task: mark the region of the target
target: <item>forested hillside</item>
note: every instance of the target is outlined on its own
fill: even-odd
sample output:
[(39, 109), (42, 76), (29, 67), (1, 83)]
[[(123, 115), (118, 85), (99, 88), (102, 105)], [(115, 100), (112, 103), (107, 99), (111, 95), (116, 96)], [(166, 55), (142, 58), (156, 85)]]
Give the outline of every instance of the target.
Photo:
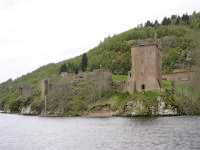
[[(130, 48), (136, 44), (138, 40), (150, 39), (154, 39), (158, 40), (162, 49), (162, 69), (163, 73), (171, 72), (175, 69), (180, 68), (191, 68), (195, 63), (194, 55), (200, 45), (199, 41), (200, 37), (200, 13), (195, 12), (191, 15), (185, 14), (181, 16), (173, 15), (170, 17), (165, 17), (160, 23), (156, 20), (152, 22), (147, 20), (147, 22), (127, 31), (120, 34), (105, 38), (104, 41), (100, 42), (99, 45), (88, 51), (87, 55), (88, 59), (88, 63), (87, 70), (90, 71), (101, 68), (104, 69), (109, 69), (113, 74), (117, 74), (126, 75), (131, 67), (131, 53)], [(62, 64), (66, 63), (69, 72), (75, 72), (81, 68), (81, 56), (80, 56), (54, 64), (49, 64), (38, 69), (13, 81), (9, 80), (5, 82), (0, 85), (0, 104), (13, 103), (16, 98), (17, 93), (16, 88), (19, 84), (25, 84), (35, 88), (35, 93), (37, 94), (37, 89), (42, 79), (48, 78), (52, 79), (57, 78), (59, 74), (59, 70)]]
[[(131, 66), (130, 57), (130, 48), (135, 44), (137, 40), (149, 39), (153, 39), (157, 38), (160, 42), (162, 50), (162, 68), (163, 72), (169, 72), (176, 68), (186, 68), (191, 67), (194, 62), (192, 59), (192, 51), (196, 48), (198, 44), (197, 42), (198, 36), (195, 32), (199, 32), (200, 26), (200, 13), (194, 13), (190, 16), (186, 14), (180, 17), (180, 16), (173, 15), (169, 18), (165, 17), (161, 23), (158, 23), (158, 21), (153, 22), (147, 21), (144, 25), (140, 25), (137, 27), (112, 37), (108, 37), (96, 47), (92, 49), (88, 52), (89, 62), (88, 70), (96, 69), (102, 67), (110, 70), (116, 74), (125, 74), (129, 71)], [(70, 66), (75, 65), (77, 68), (80, 63), (80, 58), (76, 58), (69, 61), (65, 61), (66, 63), (71, 61)]]

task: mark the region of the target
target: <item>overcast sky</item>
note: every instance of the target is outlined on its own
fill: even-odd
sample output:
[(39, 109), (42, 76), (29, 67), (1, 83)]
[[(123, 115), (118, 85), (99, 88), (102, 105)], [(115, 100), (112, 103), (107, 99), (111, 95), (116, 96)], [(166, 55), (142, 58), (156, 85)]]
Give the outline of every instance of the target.
[(15, 78), (32, 71), (43, 65), (54, 62), (58, 62), (78, 55), (86, 51), (95, 46), (106, 37), (110, 35), (116, 34), (134, 27), (141, 23), (143, 23), (147, 20), (153, 20), (158, 19), (159, 21), (165, 16), (170, 16), (173, 14), (191, 13), (200, 10), (200, 0), (0, 0), (0, 66), (1, 70), (0, 75), (0, 83), (10, 78), (16, 79)]

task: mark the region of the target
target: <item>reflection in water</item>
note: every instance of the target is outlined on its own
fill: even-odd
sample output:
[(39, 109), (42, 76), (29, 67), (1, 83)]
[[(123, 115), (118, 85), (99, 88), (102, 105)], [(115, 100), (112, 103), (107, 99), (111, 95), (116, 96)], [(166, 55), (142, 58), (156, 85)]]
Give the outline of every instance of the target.
[(161, 117), (149, 118), (47, 118), (0, 114), (0, 150), (41, 150), (61, 150), (65, 149), (70, 150), (124, 150), (122, 149), (131, 150), (167, 150), (182, 149), (180, 150), (200, 149), (200, 117), (167, 117), (159, 118)]

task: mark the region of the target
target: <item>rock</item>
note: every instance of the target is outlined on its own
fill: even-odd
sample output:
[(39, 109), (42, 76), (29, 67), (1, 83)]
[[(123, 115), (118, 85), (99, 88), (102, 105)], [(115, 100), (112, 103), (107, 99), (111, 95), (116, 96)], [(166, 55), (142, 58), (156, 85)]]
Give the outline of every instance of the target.
[(136, 116), (145, 115), (145, 108), (142, 102), (138, 101), (131, 101), (129, 102), (125, 105), (124, 112), (127, 116)]
[(104, 112), (92, 112), (85, 114), (81, 115), (83, 116), (88, 117), (108, 117), (117, 116), (118, 112), (106, 111)]
[(26, 115), (31, 115), (32, 114), (31, 109), (31, 105), (29, 105), (24, 107), (23, 107), (21, 111), (21, 114)]
[(150, 106), (149, 109), (149, 114), (153, 115), (157, 115), (158, 111), (157, 113), (157, 108), (154, 106)]
[(158, 97), (158, 115), (164, 116), (169, 115), (178, 115), (177, 109), (172, 108), (170, 105), (168, 106), (167, 107), (164, 101), (162, 101), (162, 99)]
[(11, 110), (10, 110), (8, 105), (6, 105), (3, 110), (3, 112), (7, 113), (11, 113)]
[(166, 105), (164, 101), (160, 98), (162, 97), (158, 97), (157, 100), (157, 105), (146, 105), (141, 101), (131, 101), (127, 102), (127, 103), (124, 108), (124, 114), (128, 116), (144, 116), (148, 115), (157, 116), (157, 115), (164, 116), (174, 115), (178, 115), (177, 109), (176, 109), (169, 105)]
[[(178, 113), (177, 113), (177, 110), (167, 109), (164, 110), (164, 113), (162, 115), (177, 115)], [(161, 114), (160, 114), (161, 115)]]

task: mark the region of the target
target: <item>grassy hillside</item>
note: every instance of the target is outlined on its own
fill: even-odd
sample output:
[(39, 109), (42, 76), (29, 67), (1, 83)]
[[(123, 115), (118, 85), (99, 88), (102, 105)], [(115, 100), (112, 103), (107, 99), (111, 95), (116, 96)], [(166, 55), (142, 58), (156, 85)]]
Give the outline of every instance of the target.
[[(94, 48), (88, 51), (87, 55), (88, 57), (88, 65), (87, 70), (90, 71), (101, 68), (107, 69), (111, 70), (113, 74), (123, 76), (114, 76), (112, 80), (118, 80), (122, 81), (126, 79), (125, 75), (127, 74), (131, 67), (131, 53), (130, 48), (136, 44), (138, 40), (151, 39), (157, 38), (159, 41), (162, 48), (162, 72), (170, 72), (177, 68), (190, 68), (194, 65), (195, 61), (193, 56), (194, 52), (200, 44), (199, 42), (200, 36), (199, 32), (200, 26), (200, 13), (194, 13), (191, 15), (187, 15), (179, 16), (173, 15), (169, 18), (164, 18), (161, 23), (147, 21), (145, 24), (129, 30), (120, 34), (105, 38), (104, 41)], [(16, 102), (17, 96), (17, 87), (21, 84), (25, 84), (30, 86), (34, 89), (35, 95), (34, 99), (37, 104), (40, 93), (39, 89), (41, 80), (47, 78), (54, 79), (58, 78), (59, 74), (59, 70), (62, 64), (65, 63), (68, 65), (70, 71), (73, 72), (75, 68), (80, 68), (81, 56), (80, 56), (54, 64), (49, 64), (38, 69), (13, 81), (9, 80), (5, 82), (0, 85), (0, 105), (12, 105), (14, 106), (18, 103)]]

